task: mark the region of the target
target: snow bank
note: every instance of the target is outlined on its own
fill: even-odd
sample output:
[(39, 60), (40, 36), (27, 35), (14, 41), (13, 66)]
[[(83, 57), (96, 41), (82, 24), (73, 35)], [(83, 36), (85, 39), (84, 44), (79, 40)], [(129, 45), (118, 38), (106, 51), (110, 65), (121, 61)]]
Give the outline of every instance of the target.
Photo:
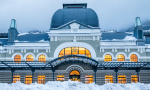
[(49, 82), (43, 85), (44, 84), (40, 84), (34, 83), (29, 85), (23, 84), (19, 82), (11, 84), (4, 83), (0, 83), (0, 90), (150, 90), (150, 84), (135, 83), (127, 84), (116, 84), (110, 83), (102, 85), (100, 85), (100, 86), (93, 83), (89, 84), (84, 84), (80, 82), (74, 81), (68, 81), (60, 82), (56, 81), (52, 82), (53, 81)]
[(122, 40), (136, 40), (136, 38), (132, 36), (127, 36)]

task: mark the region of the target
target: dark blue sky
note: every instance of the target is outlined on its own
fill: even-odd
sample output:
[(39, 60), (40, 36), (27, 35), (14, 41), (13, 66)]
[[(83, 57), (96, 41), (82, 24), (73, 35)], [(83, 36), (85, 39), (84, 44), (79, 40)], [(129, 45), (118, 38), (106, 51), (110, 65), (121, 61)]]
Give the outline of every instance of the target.
[[(74, 3), (74, 0), (0, 0), (0, 31), (7, 31), (10, 25), (11, 18), (12, 20), (14, 17), (17, 21), (17, 28), (19, 32), (27, 32), (33, 30), (48, 31), (50, 27), (50, 24), (53, 13), (57, 10), (61, 8), (63, 3)], [(76, 3), (88, 3), (88, 8), (90, 8), (94, 9), (97, 13), (99, 18), (100, 26), (102, 30), (112, 29), (119, 30), (126, 29), (129, 27), (134, 25), (135, 17), (139, 16), (140, 18), (141, 16), (141, 21), (143, 22), (147, 20), (150, 20), (150, 0), (75, 0)]]

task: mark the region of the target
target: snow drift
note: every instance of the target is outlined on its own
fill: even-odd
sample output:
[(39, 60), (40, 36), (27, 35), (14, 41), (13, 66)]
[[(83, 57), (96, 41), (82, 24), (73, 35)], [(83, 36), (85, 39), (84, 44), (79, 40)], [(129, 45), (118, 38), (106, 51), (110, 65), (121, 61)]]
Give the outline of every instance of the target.
[(122, 40), (136, 40), (136, 38), (132, 36), (127, 36)]
[(67, 81), (61, 82), (57, 81), (51, 82), (53, 81), (49, 82), (43, 85), (44, 84), (39, 84), (35, 83), (28, 85), (24, 84), (19, 82), (11, 84), (4, 83), (0, 83), (0, 90), (150, 90), (150, 84), (137, 83), (125, 84), (116, 84), (110, 83), (102, 85), (97, 85), (93, 83), (89, 84), (84, 84), (80, 82), (74, 81)]

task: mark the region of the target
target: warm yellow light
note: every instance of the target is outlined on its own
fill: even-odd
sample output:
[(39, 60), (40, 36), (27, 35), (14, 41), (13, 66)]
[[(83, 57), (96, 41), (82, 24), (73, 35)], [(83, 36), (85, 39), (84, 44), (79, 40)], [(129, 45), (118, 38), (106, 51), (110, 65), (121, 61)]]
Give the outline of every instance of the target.
[(137, 55), (133, 54), (130, 56), (130, 61), (134, 62), (138, 62), (138, 58)]
[(124, 75), (118, 75), (118, 83), (125, 84), (126, 84), (126, 76)]
[(59, 56), (60, 57), (70, 55), (84, 55), (88, 57), (91, 57), (91, 54), (89, 50), (85, 48), (81, 47), (66, 47), (68, 48), (64, 48), (64, 49), (60, 51)]
[(31, 62), (33, 62), (34, 59), (32, 55), (28, 55), (26, 59), (26, 61)]
[(57, 77), (57, 81), (64, 81), (65, 78), (64, 77), (66, 76), (62, 75), (58, 75)]
[(80, 73), (76, 70), (72, 70), (74, 71), (71, 71), (70, 75), (80, 75)]
[(108, 54), (106, 56), (105, 54), (104, 61), (107, 62), (112, 61), (112, 56)]
[(105, 75), (105, 83), (113, 83), (113, 76), (111, 75)]
[(25, 78), (25, 84), (31, 84), (32, 82), (32, 76), (31, 75), (27, 75)]
[(20, 55), (16, 55), (14, 58), (14, 60), (16, 63), (20, 63), (21, 61), (21, 56)]
[(38, 78), (38, 84), (45, 84), (45, 75), (39, 75)]
[(20, 75), (14, 75), (13, 78), (13, 83), (20, 82)]
[(124, 55), (120, 54), (117, 56), (117, 61), (125, 61), (125, 59)]
[(137, 83), (138, 81), (138, 75), (131, 75), (131, 83)]
[(46, 59), (45, 55), (40, 55), (38, 60), (40, 61), (38, 62), (42, 62), (46, 63)]
[(93, 83), (93, 76), (91, 75), (86, 75), (85, 78), (85, 82), (86, 84)]

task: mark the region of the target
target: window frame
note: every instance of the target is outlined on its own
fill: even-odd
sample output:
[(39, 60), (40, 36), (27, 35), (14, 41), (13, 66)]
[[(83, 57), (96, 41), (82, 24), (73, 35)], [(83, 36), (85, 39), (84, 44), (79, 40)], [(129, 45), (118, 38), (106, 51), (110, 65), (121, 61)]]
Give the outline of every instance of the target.
[[(31, 83), (34, 83), (32, 81), (33, 78), (32, 78), (32, 75), (27, 75), (25, 76), (25, 84), (31, 84)], [(30, 81), (30, 83), (27, 82), (28, 81), (27, 79), (30, 78), (31, 80), (29, 80)], [(27, 81), (26, 80), (27, 80)], [(27, 83), (26, 82), (27, 82)]]
[[(130, 57), (130, 61), (134, 62), (138, 62), (138, 56), (135, 54), (131, 54)], [(132, 61), (132, 59), (133, 59), (133, 60)]]
[[(112, 56), (110, 54), (106, 54), (104, 57), (104, 62), (108, 62), (112, 61)], [(106, 58), (106, 56), (110, 56), (110, 58)]]
[[(131, 82), (132, 83), (138, 83), (138, 80), (139, 78), (138, 75), (131, 75)], [(132, 79), (137, 79), (137, 80), (135, 80), (135, 82), (132, 82), (133, 80)], [(136, 77), (132, 77), (133, 76), (138, 76)]]
[[(105, 75), (105, 83), (106, 83), (106, 78), (109, 78), (109, 80), (107, 80), (107, 81), (109, 81), (109, 82), (107, 82), (107, 83), (113, 83), (113, 75)], [(111, 77), (108, 77), (111, 76)], [(111, 78), (111, 79), (110, 79)], [(111, 80), (112, 79), (112, 80)]]
[[(38, 61), (41, 62), (46, 63), (46, 56), (42, 54), (40, 56), (39, 54)], [(43, 60), (44, 58), (44, 62)]]
[[(34, 57), (34, 56), (30, 54), (26, 56), (26, 63), (27, 62), (32, 62), (34, 61)], [(32, 56), (33, 58), (27, 58), (29, 57), (27, 56)], [(30, 60), (28, 61), (27, 61), (28, 59)], [(30, 59), (33, 59), (32, 61)]]
[[(63, 81), (65, 80), (65, 76), (63, 75), (57, 75), (57, 81)], [(59, 76), (61, 77), (58, 77)], [(60, 79), (61, 80), (59, 80), (59, 79)]]
[[(85, 78), (85, 83), (88, 84), (93, 83), (94, 82), (94, 78), (93, 75), (86, 75)], [(90, 79), (91, 79), (91, 80), (90, 81)]]
[[(14, 56), (14, 61), (15, 63), (21, 63), (21, 55), (18, 54)], [(17, 56), (20, 56), (20, 58), (16, 58)], [(19, 61), (18, 59), (20, 59)], [(16, 60), (17, 59), (17, 60)]]
[[(38, 84), (45, 84), (45, 79), (46, 81), (45, 76), (46, 75), (38, 75), (37, 79), (38, 83)], [(43, 79), (43, 83), (42, 83), (42, 79)]]
[[(117, 55), (117, 61), (122, 62), (125, 61), (125, 55), (122, 54), (119, 54)], [(120, 55), (123, 56), (123, 58), (118, 58), (119, 56)], [(118, 60), (118, 59), (120, 59)], [(120, 60), (121, 59), (121, 60)]]
[[(119, 81), (121, 81), (121, 83), (120, 84), (126, 84), (127, 83), (127, 78), (126, 75), (118, 75), (118, 83), (119, 83)], [(119, 78), (125, 78), (125, 83), (122, 83), (122, 81), (121, 80), (119, 80)], [(125, 76), (125, 77), (119, 77), (119, 76)], [(124, 82), (124, 81), (123, 82)]]
[[(20, 82), (20, 75), (13, 75), (13, 83)], [(19, 80), (15, 80), (18, 79), (19, 78)]]
[[(87, 48), (81, 47), (65, 47), (67, 48), (63, 48), (59, 53), (58, 57), (60, 57), (70, 55), (85, 55), (87, 57), (91, 58), (91, 53)], [(82, 50), (83, 49), (85, 50), (83, 52), (86, 54), (80, 54)], [(68, 49), (68, 51), (65, 50)], [(68, 52), (67, 54), (65, 53)], [(76, 52), (73, 52), (74, 51)], [(73, 54), (74, 53), (76, 54)]]

